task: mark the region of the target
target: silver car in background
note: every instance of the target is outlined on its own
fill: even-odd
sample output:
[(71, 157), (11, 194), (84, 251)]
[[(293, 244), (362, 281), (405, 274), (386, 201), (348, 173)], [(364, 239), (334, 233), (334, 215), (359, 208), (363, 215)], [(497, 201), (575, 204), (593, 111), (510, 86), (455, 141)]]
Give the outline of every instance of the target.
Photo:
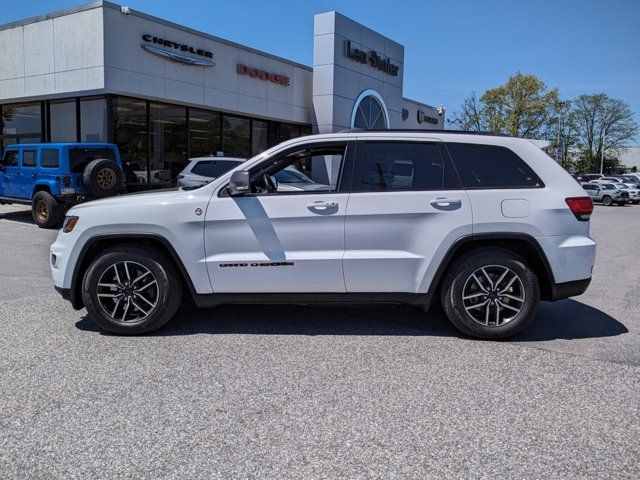
[(622, 183), (622, 184), (616, 182), (615, 187), (621, 190), (628, 192), (629, 196), (629, 202), (633, 204), (640, 203), (640, 190), (631, 186), (633, 184)]
[(629, 202), (630, 198), (629, 194), (626, 190), (617, 188), (615, 183), (598, 183), (598, 181), (593, 181), (582, 185), (582, 188), (587, 192), (594, 202), (599, 201), (605, 206), (609, 206), (615, 203), (619, 205), (625, 205)]

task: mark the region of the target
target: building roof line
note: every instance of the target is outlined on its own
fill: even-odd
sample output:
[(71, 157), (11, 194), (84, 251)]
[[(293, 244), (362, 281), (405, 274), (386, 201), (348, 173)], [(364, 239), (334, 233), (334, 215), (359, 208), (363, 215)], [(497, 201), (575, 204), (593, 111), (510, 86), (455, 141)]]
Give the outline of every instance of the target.
[[(312, 72), (313, 68), (309, 66), (275, 55), (222, 38), (154, 16), (131, 8), (129, 15), (133, 15), (196, 35), (259, 55), (263, 56)], [(119, 11), (121, 10), (121, 6), (105, 0), (99, 0), (97, 1), (83, 4), (49, 13), (7, 23), (0, 25), (0, 31), (56, 18), (67, 15), (104, 7)]]

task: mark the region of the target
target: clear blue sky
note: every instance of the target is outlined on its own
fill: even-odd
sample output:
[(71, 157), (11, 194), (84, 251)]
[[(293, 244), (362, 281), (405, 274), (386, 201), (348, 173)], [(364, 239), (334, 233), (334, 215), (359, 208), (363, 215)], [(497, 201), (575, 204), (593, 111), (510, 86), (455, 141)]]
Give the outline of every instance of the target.
[[(131, 0), (124, 3), (131, 8), (312, 66), (313, 44), (313, 14), (336, 10), (405, 45), (405, 96), (434, 105), (444, 104), (451, 114), (471, 91), (481, 92), (502, 83), (517, 70), (538, 75), (551, 87), (558, 87), (565, 98), (572, 98), (582, 93), (603, 92), (629, 102), (640, 123), (640, 0), (486, 0), (358, 0), (344, 1), (322, 0), (241, 0), (225, 1), (187, 0), (181, 1)], [(0, 9), (0, 24), (80, 4), (82, 0), (4, 0)]]

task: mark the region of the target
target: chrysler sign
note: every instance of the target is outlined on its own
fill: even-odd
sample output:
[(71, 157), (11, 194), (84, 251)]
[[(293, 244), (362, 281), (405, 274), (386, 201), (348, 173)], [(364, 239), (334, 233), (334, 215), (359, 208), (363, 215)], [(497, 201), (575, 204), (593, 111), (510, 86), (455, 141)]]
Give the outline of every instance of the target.
[[(141, 46), (144, 50), (155, 55), (165, 58), (174, 62), (196, 66), (211, 67), (216, 64), (209, 60), (213, 58), (213, 53), (209, 51), (197, 48), (192, 46), (146, 34), (141, 36), (144, 42)], [(191, 55), (195, 55), (202, 58), (195, 57)]]

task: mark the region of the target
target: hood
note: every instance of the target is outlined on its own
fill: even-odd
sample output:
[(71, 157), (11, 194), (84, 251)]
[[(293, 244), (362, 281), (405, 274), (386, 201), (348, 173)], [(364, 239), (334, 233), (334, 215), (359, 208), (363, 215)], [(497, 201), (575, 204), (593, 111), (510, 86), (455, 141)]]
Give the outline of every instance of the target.
[(85, 202), (75, 206), (69, 210), (71, 216), (76, 212), (89, 208), (100, 207), (116, 208), (129, 206), (133, 204), (160, 204), (165, 202), (169, 202), (181, 193), (178, 188), (167, 189), (120, 195), (102, 199)]

